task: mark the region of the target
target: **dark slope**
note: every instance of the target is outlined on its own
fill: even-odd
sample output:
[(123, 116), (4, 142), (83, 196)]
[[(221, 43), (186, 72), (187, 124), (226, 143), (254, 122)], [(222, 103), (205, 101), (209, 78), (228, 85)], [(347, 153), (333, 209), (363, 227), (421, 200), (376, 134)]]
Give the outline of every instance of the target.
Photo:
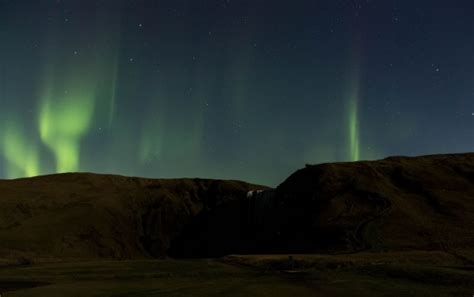
[(203, 211), (210, 210), (222, 204), (245, 196), (248, 190), (265, 188), (237, 181), (229, 181), (198, 179), (171, 179), (163, 180), (134, 178), (119, 176), (75, 173), (53, 175), (24, 179), (0, 181), (0, 258), (27, 258), (35, 259), (52, 257), (61, 259), (80, 258), (136, 258), (165, 255), (173, 239)]
[(416, 157), (392, 157), (378, 161), (309, 165), (293, 174), (277, 188), (277, 199), (288, 215), (281, 225), (281, 243), (290, 243), (288, 249), (338, 251), (354, 251), (366, 249), (379, 250), (445, 250), (453, 252), (474, 247), (474, 152), (465, 154), (439, 155)]
[(247, 196), (247, 191), (266, 188), (242, 182), (198, 179), (157, 180), (107, 175), (83, 174), (64, 174), (0, 182), (0, 258), (129, 258), (158, 257), (169, 255), (176, 257), (211, 257), (234, 253), (296, 253), (416, 250), (442, 250), (462, 259), (462, 250), (472, 250), (474, 246), (474, 153), (466, 154), (413, 157), (393, 157), (378, 161), (309, 165), (293, 174), (276, 189)]
[(277, 188), (251, 197), (223, 204), (211, 212), (203, 212), (173, 243), (171, 253), (177, 256), (204, 256), (209, 257), (232, 253), (308, 253), (351, 252), (365, 250), (383, 251), (406, 250), (443, 250), (455, 255), (461, 250), (474, 248), (474, 154), (460, 154), (417, 157), (394, 157), (378, 161), (309, 165), (293, 174)]

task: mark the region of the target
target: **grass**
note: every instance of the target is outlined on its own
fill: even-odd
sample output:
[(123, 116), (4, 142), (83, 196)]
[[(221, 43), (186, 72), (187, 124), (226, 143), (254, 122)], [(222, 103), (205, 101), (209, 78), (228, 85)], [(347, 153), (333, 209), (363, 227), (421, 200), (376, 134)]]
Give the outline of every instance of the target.
[(0, 270), (0, 288), (8, 282), (36, 282), (44, 284), (51, 283), (51, 284), (28, 289), (19, 287), (17, 291), (11, 291), (4, 296), (68, 296), (72, 297), (81, 296), (217, 296), (250, 296), (254, 294), (261, 296), (287, 296), (292, 292), (297, 292), (302, 296), (310, 296), (310, 289), (297, 285), (292, 284), (291, 281), (282, 281), (270, 274), (263, 274), (249, 269), (223, 263), (213, 260), (188, 260), (184, 261), (164, 260), (151, 260), (149, 261), (128, 261), (92, 262), (34, 265), (27, 267), (7, 268)]
[(49, 297), (62, 296), (77, 297), (82, 296), (103, 297), (204, 296), (269, 296), (273, 297), (296, 296), (432, 296), (471, 296), (474, 292), (474, 269), (459, 264), (455, 258), (442, 253), (430, 253), (414, 252), (410, 253), (335, 255), (295, 255), (289, 263), (288, 255), (233, 256), (221, 259), (113, 261), (37, 264), (18, 266), (5, 266), (0, 268), (0, 292), (7, 297)]

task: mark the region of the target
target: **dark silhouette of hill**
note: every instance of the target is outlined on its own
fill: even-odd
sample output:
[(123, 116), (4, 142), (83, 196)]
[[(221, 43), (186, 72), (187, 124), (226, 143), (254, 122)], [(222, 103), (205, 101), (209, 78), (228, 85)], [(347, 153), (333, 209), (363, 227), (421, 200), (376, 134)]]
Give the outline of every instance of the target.
[(212, 209), (222, 204), (245, 196), (250, 189), (264, 189), (265, 187), (242, 182), (204, 179), (150, 179), (83, 173), (69, 173), (22, 179), (0, 181), (0, 258), (16, 258), (28, 263), (28, 259), (49, 258), (69, 259), (82, 258), (137, 258), (165, 256), (172, 240), (200, 213), (208, 209)]
[(203, 213), (181, 234), (180, 239), (171, 251), (178, 256), (218, 256), (231, 253), (346, 253), (364, 251), (438, 250), (448, 252), (464, 260), (461, 251), (472, 249), (474, 245), (474, 153), (415, 157), (392, 157), (378, 161), (370, 161), (309, 165), (293, 174), (274, 190), (266, 191), (248, 198), (221, 205), (212, 212)]
[(453, 252), (474, 247), (474, 152), (464, 154), (438, 155), (416, 157), (391, 157), (378, 161), (309, 165), (293, 174), (276, 189), (278, 202), (287, 214), (286, 222), (282, 224), (281, 242), (288, 244), (287, 249), (310, 251), (322, 250), (328, 251), (393, 250), (443, 250)]
[(415, 157), (392, 157), (378, 161), (308, 165), (294, 173), (275, 189), (236, 181), (196, 179), (178, 179), (160, 180), (80, 173), (54, 175), (0, 182), (0, 258), (28, 260), (42, 258), (76, 259), (83, 258), (135, 258), (171, 256), (176, 257), (212, 257), (235, 253), (347, 253), (364, 251), (445, 251), (465, 262), (471, 261), (462, 253), (474, 247), (474, 153)]

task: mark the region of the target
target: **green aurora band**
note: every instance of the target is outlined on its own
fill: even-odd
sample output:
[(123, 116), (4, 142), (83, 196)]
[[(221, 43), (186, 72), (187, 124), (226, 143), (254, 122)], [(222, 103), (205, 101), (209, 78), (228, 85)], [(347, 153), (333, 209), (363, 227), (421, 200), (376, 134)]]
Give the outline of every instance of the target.
[(49, 86), (42, 99), (39, 114), (39, 132), (42, 142), (48, 146), (50, 150), (54, 153), (56, 161), (56, 172), (69, 172), (78, 171), (79, 167), (80, 147), (80, 141), (82, 136), (86, 133), (90, 126), (94, 110), (94, 89), (87, 85), (83, 87), (79, 86), (65, 93), (56, 91)]
[(8, 161), (6, 171), (7, 178), (28, 177), (37, 176), (40, 172), (38, 150), (34, 143), (25, 138), (23, 131), (15, 123), (15, 121), (9, 121), (4, 125), (3, 136), (2, 140), (4, 157)]
[(361, 153), (360, 151), (359, 118), (359, 110), (361, 82), (360, 78), (363, 71), (364, 60), (363, 49), (361, 45), (361, 38), (362, 40), (361, 32), (356, 31), (354, 34), (354, 42), (351, 54), (350, 65), (351, 72), (349, 72), (348, 99), (348, 123), (349, 161), (359, 161)]
[[(53, 153), (55, 161), (55, 171), (59, 173), (80, 171), (82, 165), (80, 161), (82, 140), (85, 136), (89, 135), (92, 126), (97, 120), (94, 116), (108, 114), (108, 116), (101, 125), (111, 127), (114, 120), (117, 82), (119, 71), (119, 53), (117, 49), (118, 33), (110, 34), (110, 32), (118, 32), (115, 27), (115, 20), (104, 19), (97, 20), (95, 25), (91, 27), (91, 38), (97, 42), (92, 49), (77, 50), (73, 47), (64, 53), (55, 53), (55, 44), (67, 44), (68, 36), (60, 33), (50, 36), (48, 43), (52, 46), (44, 55), (43, 78), (40, 91), (37, 120), (39, 137), (44, 145)], [(60, 32), (57, 27), (52, 27), (51, 32)]]
[(358, 110), (358, 105), (357, 98), (354, 93), (352, 97), (349, 102), (349, 141), (350, 161), (360, 161), (360, 144), (359, 133)]

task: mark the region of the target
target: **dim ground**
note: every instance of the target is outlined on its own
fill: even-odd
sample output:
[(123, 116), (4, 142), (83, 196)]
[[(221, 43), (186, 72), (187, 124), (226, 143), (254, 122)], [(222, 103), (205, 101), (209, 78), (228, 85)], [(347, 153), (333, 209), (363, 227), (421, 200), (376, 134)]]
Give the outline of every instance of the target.
[[(471, 296), (474, 292), (474, 267), (467, 264), (457, 256), (440, 252), (408, 252), (404, 253), (393, 253), (330, 255), (291, 255), (291, 261), (289, 255), (232, 256), (218, 259), (180, 260), (104, 261), (65, 263), (43, 263), (17, 266), (5, 265), (0, 268), (0, 290), (4, 296), (41, 297), (67, 296), (71, 297), (88, 296), (106, 297), (179, 296), (297, 296), (301, 297), (310, 296)], [(465, 251), (464, 255), (470, 257), (471, 253)]]

